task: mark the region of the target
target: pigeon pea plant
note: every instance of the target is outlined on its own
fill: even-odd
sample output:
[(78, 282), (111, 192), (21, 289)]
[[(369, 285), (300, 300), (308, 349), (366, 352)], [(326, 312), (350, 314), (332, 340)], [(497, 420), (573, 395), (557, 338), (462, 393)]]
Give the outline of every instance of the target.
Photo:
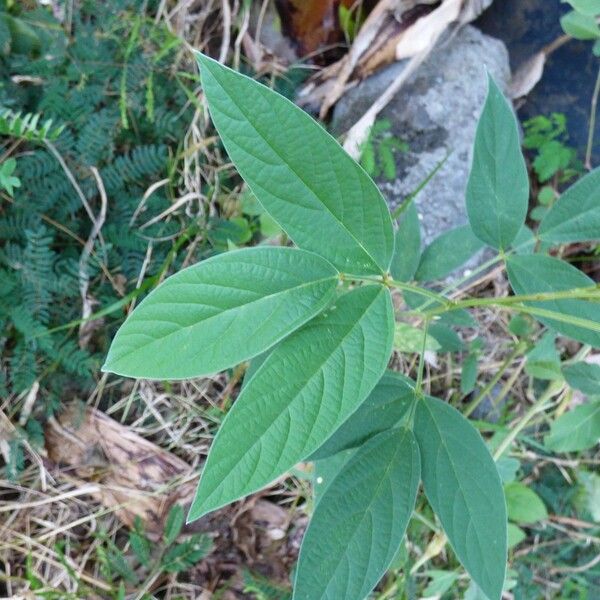
[[(209, 375), (254, 358), (242, 390), (215, 437), (188, 518), (194, 520), (262, 488), (303, 460), (315, 460), (319, 473), (343, 450), (343, 460), (336, 463), (337, 474), (319, 489), (315, 509), (301, 549), (294, 585), (294, 599), (365, 599), (397, 555), (421, 485), (458, 558), (488, 599), (501, 598), (507, 562), (507, 518), (504, 492), (496, 465), (478, 431), (454, 407), (422, 392), (423, 352), (416, 382), (386, 369), (393, 347), (396, 320), (391, 291), (398, 288), (422, 324), (422, 349), (426, 349), (428, 323), (443, 315), (469, 321), (468, 307), (489, 306), (531, 315), (553, 330), (586, 344), (600, 346), (600, 307), (594, 282), (574, 267), (544, 252), (553, 245), (596, 238), (600, 231), (600, 170), (587, 175), (565, 193), (546, 214), (535, 234), (525, 226), (529, 195), (528, 178), (513, 112), (492, 79), (477, 131), (466, 201), (470, 223), (439, 238), (421, 255), (415, 207), (409, 207), (395, 233), (386, 203), (372, 180), (314, 120), (282, 96), (198, 53), (203, 88), (214, 124), (232, 161), (262, 205), (298, 247), (263, 246), (225, 252), (179, 272), (154, 289), (129, 317), (115, 337), (103, 370), (134, 378), (181, 379)], [(456, 300), (410, 282), (441, 277), (485, 244), (498, 253), (487, 265), (504, 262), (515, 296)]]

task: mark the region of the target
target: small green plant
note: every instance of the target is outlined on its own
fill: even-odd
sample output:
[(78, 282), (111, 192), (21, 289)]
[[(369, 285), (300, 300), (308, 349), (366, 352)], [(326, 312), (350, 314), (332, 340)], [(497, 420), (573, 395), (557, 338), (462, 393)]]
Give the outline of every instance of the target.
[(16, 168), (16, 160), (12, 158), (0, 163), (0, 187), (6, 191), (9, 196), (13, 197), (14, 188), (17, 188), (21, 186), (21, 180), (13, 174)]
[[(163, 534), (158, 543), (150, 540), (144, 531), (143, 525), (138, 516), (128, 537), (128, 551), (118, 548), (116, 544), (107, 538), (102, 545), (98, 546), (97, 551), (106, 580), (117, 584), (114, 598), (125, 598), (125, 584), (133, 587), (141, 594), (161, 574), (176, 574), (187, 570), (211, 553), (213, 547), (212, 540), (204, 534), (193, 534), (181, 542), (177, 542), (185, 520), (183, 508), (179, 505), (174, 505), (168, 513)], [(138, 597), (151, 598), (150, 594), (145, 593)]]
[(391, 123), (388, 119), (379, 119), (372, 127), (367, 138), (363, 144), (360, 160), (360, 164), (371, 177), (375, 178), (383, 175), (386, 179), (391, 180), (395, 179), (397, 174), (394, 151), (406, 152), (408, 149), (408, 144), (390, 133)]
[(568, 145), (568, 140), (566, 116), (560, 113), (552, 113), (549, 117), (541, 115), (529, 119), (523, 124), (525, 133), (523, 141), (523, 147), (534, 152), (533, 168), (539, 181), (545, 183), (556, 177), (558, 183), (566, 183), (582, 172), (583, 167), (577, 157), (576, 150)]
[[(600, 170), (589, 173), (560, 196), (534, 233), (525, 226), (529, 195), (529, 183), (514, 114), (492, 79), (477, 131), (466, 200), (469, 224), (432, 243), (441, 249), (421, 252), (414, 207), (408, 207), (396, 232), (382, 196), (371, 179), (315, 121), (282, 96), (198, 53), (203, 87), (214, 123), (233, 163), (265, 210), (299, 247), (260, 247), (229, 251), (178, 272), (153, 291), (126, 320), (113, 341), (103, 370), (131, 377), (181, 379), (209, 375), (252, 359), (250, 374), (213, 442), (188, 519), (193, 520), (262, 488), (304, 460), (316, 461), (315, 509), (303, 542), (296, 571), (293, 597), (298, 600), (366, 598), (395, 559), (414, 509), (420, 484), (455, 553), (475, 583), (490, 600), (499, 600), (505, 583), (508, 537), (505, 491), (497, 465), (528, 420), (546, 407), (563, 383), (552, 380), (531, 408), (531, 415), (494, 442), (494, 457), (479, 433), (460, 411), (423, 390), (424, 361), (432, 325), (474, 326), (469, 307), (493, 307), (533, 317), (553, 331), (591, 346), (600, 347), (600, 303), (595, 282), (571, 265), (538, 249), (597, 238), (600, 231)], [(443, 277), (485, 244), (497, 254), (484, 265), (505, 264), (514, 296), (455, 300), (410, 281), (424, 282)], [(395, 341), (414, 351), (414, 329), (395, 325), (409, 316), (419, 321), (421, 344), (416, 380), (386, 370)], [(517, 523), (534, 517), (520, 513), (524, 493), (517, 481), (507, 493), (511, 520)], [(470, 344), (471, 363), (467, 393), (474, 387), (479, 344)], [(395, 314), (391, 293), (400, 290), (409, 309)], [(436, 329), (438, 337), (456, 349), (451, 329)], [(447, 248), (461, 242), (459, 258), (449, 258)]]

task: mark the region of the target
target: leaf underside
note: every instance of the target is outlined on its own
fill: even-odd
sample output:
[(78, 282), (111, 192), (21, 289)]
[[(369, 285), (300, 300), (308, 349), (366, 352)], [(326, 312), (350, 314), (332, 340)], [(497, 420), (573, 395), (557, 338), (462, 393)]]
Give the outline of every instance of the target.
[(379, 581), (397, 553), (414, 507), (420, 476), (419, 451), (412, 431), (402, 428), (380, 433), (364, 444), (347, 462), (325, 491), (317, 506), (303, 541), (299, 559), (294, 595), (294, 600), (363, 600)]
[(491, 600), (500, 600), (505, 575), (507, 552), (507, 521), (505, 500), (501, 481), (495, 464), (485, 444), (477, 431), (458, 411), (438, 399), (427, 397), (417, 401), (415, 416), (415, 432), (421, 453), (422, 478), (426, 495), (433, 509), (438, 516), (453, 548), (461, 562), (473, 579)]
[[(541, 255), (527, 255), (513, 256), (507, 258), (507, 270), (511, 286), (516, 294), (529, 294), (559, 292), (574, 289), (595, 286), (595, 282), (578, 269), (565, 262), (553, 257)], [(600, 322), (600, 303), (577, 299), (558, 299), (549, 301), (528, 302), (524, 304), (569, 316), (586, 319), (592, 322)], [(542, 323), (560, 333), (579, 341), (600, 348), (600, 333), (584, 327), (545, 317), (535, 317)]]
[(340, 297), (335, 305), (283, 341), (266, 359), (245, 387), (225, 419), (214, 441), (188, 518), (192, 520), (263, 487), (318, 449), (359, 406), (372, 390), (385, 370), (391, 352), (393, 312), (389, 290), (378, 284), (358, 288)]
[(357, 275), (387, 272), (395, 246), (390, 214), (381, 193), (366, 173), (316, 121), (281, 95), (197, 52), (203, 88), (209, 102), (210, 113), (230, 158), (263, 206), (298, 246), (322, 255), (343, 272)]
[(182, 379), (212, 374), (233, 366), (266, 350), (324, 309), (334, 297), (339, 273), (330, 263), (313, 253), (291, 248), (257, 247), (222, 254), (183, 270), (169, 278), (155, 290), (136, 308), (116, 334), (103, 369), (125, 376), (154, 379)]
[(474, 146), (473, 161), (466, 192), (466, 204), (469, 221), (475, 235), (488, 245), (498, 249), (507, 249), (516, 237), (524, 223), (528, 207), (529, 181), (526, 166), (522, 153), (516, 119), (512, 109), (491, 77), (488, 77), (488, 95), (477, 128)]

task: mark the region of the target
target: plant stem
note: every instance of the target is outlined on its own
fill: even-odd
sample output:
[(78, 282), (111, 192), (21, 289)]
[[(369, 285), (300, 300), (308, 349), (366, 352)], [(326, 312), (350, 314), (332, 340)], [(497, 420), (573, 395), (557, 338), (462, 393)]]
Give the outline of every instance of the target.
[(418, 397), (422, 396), (422, 388), (424, 369), (425, 358), (426, 344), (428, 331), (430, 320), (426, 318), (423, 331), (423, 338), (421, 351), (419, 359), (417, 378), (415, 389), (415, 395)]
[(443, 166), (451, 155), (451, 151), (446, 154), (446, 155), (434, 168), (418, 186), (412, 191), (408, 195), (401, 204), (394, 209), (391, 213), (392, 219), (394, 220), (398, 219), (401, 215), (410, 205), (413, 200), (426, 186), (430, 181)]
[(473, 401), (469, 404), (464, 412), (464, 416), (466, 417), (470, 416), (501, 378), (517, 356), (519, 356), (526, 346), (526, 343), (520, 342), (515, 347), (511, 353), (502, 364), (495, 375), (481, 391)]
[(551, 382), (546, 390), (530, 408), (519, 422), (509, 433), (496, 450), (494, 454), (494, 460), (498, 460), (507, 449), (536, 414), (544, 411), (552, 398), (564, 391), (566, 385), (562, 382)]
[(599, 69), (591, 101), (590, 120), (585, 160), (585, 166), (588, 170), (592, 170), (591, 160), (593, 148), (593, 144), (595, 129), (597, 104), (600, 91), (600, 69)]

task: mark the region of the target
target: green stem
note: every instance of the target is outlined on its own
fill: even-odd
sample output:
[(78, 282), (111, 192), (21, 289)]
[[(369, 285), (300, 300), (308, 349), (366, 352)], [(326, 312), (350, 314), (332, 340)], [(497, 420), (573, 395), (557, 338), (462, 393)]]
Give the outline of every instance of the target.
[(473, 401), (469, 404), (464, 412), (464, 416), (467, 417), (471, 415), (483, 400), (500, 380), (506, 371), (511, 365), (515, 358), (520, 355), (526, 346), (526, 343), (520, 342), (515, 347), (511, 353), (502, 364), (495, 375), (481, 391)]
[(419, 361), (417, 377), (415, 389), (415, 394), (417, 398), (422, 397), (422, 387), (424, 371), (425, 356), (427, 336), (430, 320), (426, 319), (424, 325), (422, 346)]
[(553, 397), (561, 393), (565, 388), (564, 382), (552, 382), (547, 388), (545, 392), (534, 403), (515, 427), (511, 429), (507, 436), (498, 447), (494, 454), (494, 459), (498, 460), (527, 425), (535, 415), (545, 410)]
[(391, 215), (393, 220), (398, 219), (401, 215), (410, 205), (412, 201), (426, 186), (447, 161), (451, 154), (449, 151), (446, 155), (434, 168), (418, 186), (411, 192), (408, 195), (402, 203), (392, 211)]
[(596, 116), (596, 111), (598, 99), (600, 92), (600, 69), (599, 69), (591, 102), (590, 119), (585, 159), (585, 166), (589, 171), (592, 168), (591, 161), (593, 149), (593, 143), (595, 130)]

